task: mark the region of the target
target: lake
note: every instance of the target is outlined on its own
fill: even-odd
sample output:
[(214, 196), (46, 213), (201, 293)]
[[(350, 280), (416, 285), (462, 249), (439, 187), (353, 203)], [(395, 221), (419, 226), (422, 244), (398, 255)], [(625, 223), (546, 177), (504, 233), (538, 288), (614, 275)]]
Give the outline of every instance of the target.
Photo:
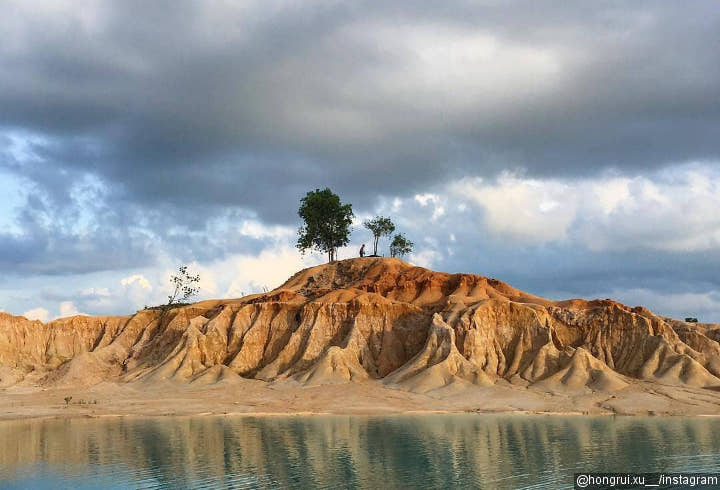
[(0, 421), (0, 488), (301, 488), (572, 488), (573, 473), (585, 471), (693, 471), (720, 472), (720, 419), (704, 418), (614, 417), (466, 414), (433, 414), (392, 416), (196, 417), (130, 418)]

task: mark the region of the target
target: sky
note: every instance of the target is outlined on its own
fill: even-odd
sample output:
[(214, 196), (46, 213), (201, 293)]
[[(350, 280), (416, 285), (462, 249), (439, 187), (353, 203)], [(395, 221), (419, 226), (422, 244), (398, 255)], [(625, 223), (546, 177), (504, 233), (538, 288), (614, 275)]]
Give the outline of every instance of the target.
[(182, 263), (201, 276), (200, 299), (235, 297), (278, 286), (295, 271), (325, 261), (323, 254), (302, 254), (295, 248), (299, 200), (307, 191), (328, 186), (353, 206), (356, 216), (350, 244), (338, 257), (354, 257), (360, 244), (373, 242), (361, 221), (377, 214), (389, 216), (416, 246), (408, 261), (437, 270), (482, 274), (550, 299), (611, 297), (629, 305), (645, 305), (659, 314), (720, 323), (720, 8), (708, 1), (442, 1), (172, 1), (0, 0), (0, 271), (0, 310), (42, 320), (75, 314), (126, 314), (167, 300), (170, 276)]

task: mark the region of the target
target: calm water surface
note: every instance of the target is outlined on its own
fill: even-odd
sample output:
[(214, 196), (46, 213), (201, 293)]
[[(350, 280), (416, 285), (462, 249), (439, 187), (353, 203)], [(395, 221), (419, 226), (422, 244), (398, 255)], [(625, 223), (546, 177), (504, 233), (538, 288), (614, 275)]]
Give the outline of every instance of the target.
[(0, 421), (0, 488), (299, 488), (572, 488), (572, 474), (581, 471), (720, 471), (720, 420), (708, 419), (453, 414), (375, 417), (345, 416), (281, 417), (190, 417), (141, 419)]

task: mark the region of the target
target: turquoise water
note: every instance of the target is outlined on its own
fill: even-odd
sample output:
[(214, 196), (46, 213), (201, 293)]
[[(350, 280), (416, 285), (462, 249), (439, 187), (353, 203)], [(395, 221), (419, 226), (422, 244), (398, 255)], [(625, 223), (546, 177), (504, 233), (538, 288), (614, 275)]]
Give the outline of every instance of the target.
[(697, 471), (720, 472), (720, 420), (704, 418), (601, 417), (453, 414), (378, 417), (348, 416), (278, 417), (181, 417), (122, 419), (30, 420), (0, 422), (0, 488), (431, 488), (572, 488), (572, 474), (585, 471), (641, 472)]

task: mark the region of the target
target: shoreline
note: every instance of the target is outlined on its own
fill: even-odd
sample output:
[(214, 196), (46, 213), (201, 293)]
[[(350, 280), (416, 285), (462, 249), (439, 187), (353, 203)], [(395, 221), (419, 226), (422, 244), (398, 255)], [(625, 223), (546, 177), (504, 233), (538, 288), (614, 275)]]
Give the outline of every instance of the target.
[(616, 418), (657, 418), (680, 419), (719, 418), (720, 414), (644, 414), (640, 413), (628, 414), (605, 412), (592, 413), (570, 412), (524, 411), (489, 411), (415, 410), (406, 412), (370, 412), (366, 413), (356, 412), (227, 412), (220, 413), (212, 412), (199, 413), (135, 414), (83, 414), (77, 413), (65, 415), (21, 415), (13, 417), (7, 417), (0, 415), (0, 424), (25, 421), (41, 421), (121, 419), (125, 420), (140, 419), (198, 418), (202, 417), (215, 418), (225, 417), (232, 418), (283, 418), (306, 417), (368, 417), (372, 418), (443, 415), (467, 415), (490, 416), (498, 415), (539, 417)]
[[(240, 379), (236, 381), (197, 386), (193, 384), (172, 382), (134, 383), (105, 382), (87, 387), (59, 387), (15, 386), (0, 390), (0, 422), (36, 419), (65, 419), (138, 418), (226, 416), (231, 417), (266, 417), (367, 416), (374, 417), (445, 414), (570, 416), (720, 417), (720, 394), (712, 390), (637, 382), (624, 389), (611, 392), (588, 391), (566, 392), (550, 392), (500, 382), (488, 387), (474, 387), (425, 393), (404, 391), (377, 381), (368, 381), (306, 386), (290, 381), (268, 383), (256, 380)], [(73, 397), (69, 404), (64, 403), (65, 397)]]

